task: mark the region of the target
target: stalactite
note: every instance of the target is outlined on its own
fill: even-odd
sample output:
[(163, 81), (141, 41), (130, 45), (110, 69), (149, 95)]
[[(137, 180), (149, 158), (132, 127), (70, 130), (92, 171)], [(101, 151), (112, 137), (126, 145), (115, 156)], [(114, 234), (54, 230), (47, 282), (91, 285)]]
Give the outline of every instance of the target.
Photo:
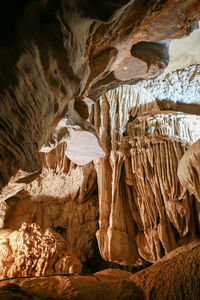
[(193, 236), (196, 230), (193, 220), (193, 212), (192, 208), (193, 198), (180, 183), (177, 174), (178, 164), (188, 147), (200, 137), (199, 129), (200, 121), (199, 116), (169, 111), (160, 111), (155, 100), (144, 89), (132, 86), (124, 86), (108, 92), (101, 97), (95, 115), (99, 122), (96, 128), (100, 135), (100, 140), (107, 155), (106, 158), (97, 160), (96, 164), (99, 192), (100, 222), (100, 228), (97, 235), (100, 251), (104, 259), (124, 264), (135, 265), (142, 263), (142, 259), (153, 262), (174, 249), (186, 235)]

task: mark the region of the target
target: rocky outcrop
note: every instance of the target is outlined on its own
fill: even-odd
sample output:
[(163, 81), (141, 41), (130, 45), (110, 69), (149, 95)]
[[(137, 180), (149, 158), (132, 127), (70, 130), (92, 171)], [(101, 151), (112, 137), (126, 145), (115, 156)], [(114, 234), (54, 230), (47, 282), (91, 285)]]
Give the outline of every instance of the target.
[(200, 287), (199, 268), (200, 256), (199, 252), (200, 248), (200, 244), (199, 240), (197, 240), (178, 248), (167, 255), (152, 266), (133, 275), (130, 279), (132, 281), (142, 290), (146, 299), (153, 299), (157, 300), (164, 299), (189, 299), (194, 300), (198, 299)]
[(40, 276), (58, 274), (64, 274), (68, 273), (73, 274), (80, 273), (82, 266), (79, 260), (72, 252), (69, 248), (66, 242), (60, 235), (56, 233), (50, 228), (43, 230), (36, 224), (31, 224), (23, 223), (19, 231), (14, 231), (12, 232), (4, 230), (0, 234), (0, 261), (1, 279), (5, 278), (20, 277)]

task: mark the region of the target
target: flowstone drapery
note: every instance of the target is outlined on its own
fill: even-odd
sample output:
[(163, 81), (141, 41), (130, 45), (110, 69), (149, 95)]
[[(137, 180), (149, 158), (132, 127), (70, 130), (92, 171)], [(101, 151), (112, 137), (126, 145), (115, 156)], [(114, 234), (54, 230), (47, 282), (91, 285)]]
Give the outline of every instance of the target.
[(100, 136), (106, 157), (96, 161), (99, 193), (100, 221), (100, 228), (97, 235), (100, 251), (104, 259), (124, 264), (133, 264), (141, 263), (141, 258), (153, 262), (172, 250), (187, 236), (191, 237), (195, 234), (197, 227), (196, 212), (194, 206), (197, 200), (181, 185), (177, 176), (178, 163), (190, 145), (200, 138), (199, 130), (200, 120), (199, 116), (170, 111), (160, 111), (155, 100), (141, 88), (125, 86), (109, 92), (100, 98), (100, 102), (94, 107), (95, 124)]

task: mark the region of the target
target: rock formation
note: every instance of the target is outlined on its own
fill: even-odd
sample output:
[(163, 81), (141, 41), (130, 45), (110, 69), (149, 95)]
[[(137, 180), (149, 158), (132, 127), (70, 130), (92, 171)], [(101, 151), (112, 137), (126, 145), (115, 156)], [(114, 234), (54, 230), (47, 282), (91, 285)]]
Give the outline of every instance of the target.
[(24, 277), (49, 275), (58, 274), (67, 274), (65, 273), (73, 274), (80, 273), (82, 266), (78, 258), (72, 253), (64, 239), (50, 228), (43, 231), (38, 225), (23, 223), (19, 231), (10, 232), (5, 230), (0, 232), (1, 233), (0, 252), (0, 271), (1, 273), (0, 278)]
[[(199, 116), (169, 111), (160, 111), (156, 103), (148, 101), (144, 98), (149, 94), (143, 94), (140, 88), (137, 95), (135, 87), (122, 87), (102, 95), (98, 111), (102, 117), (96, 118), (101, 121), (97, 124), (104, 149), (107, 156), (96, 163), (98, 180), (100, 213), (100, 229), (97, 233), (97, 237), (101, 254), (104, 259), (130, 265), (141, 263), (141, 257), (148, 261), (153, 262), (177, 247), (179, 241), (187, 235), (194, 235), (196, 230), (194, 220), (196, 214), (193, 209), (193, 205), (196, 201), (180, 183), (176, 174), (179, 162), (189, 145), (200, 138), (199, 132), (200, 122)], [(124, 126), (127, 122), (126, 129)]]
[[(24, 187), (22, 183), (30, 181), (41, 171), (41, 164), (38, 152), (45, 145), (49, 145), (56, 136), (56, 145), (66, 134), (67, 127), (56, 135), (59, 126), (67, 120), (72, 131), (68, 136), (70, 141), (75, 131), (79, 136), (85, 133), (80, 125), (80, 118), (73, 118), (74, 98), (82, 99), (88, 95), (99, 95), (100, 91), (108, 89), (121, 83), (114, 75), (114, 70), (120, 69), (121, 63), (131, 58), (135, 51), (131, 52), (132, 46), (142, 41), (151, 42), (181, 37), (189, 33), (200, 16), (200, 4), (197, 0), (173, 1), (135, 1), (105, 2), (104, 8), (99, 0), (95, 6), (89, 1), (84, 1), (67, 2), (63, 0), (55, 1), (29, 1), (15, 3), (10, 14), (10, 2), (1, 5), (2, 34), (1, 49), (2, 64), (1, 71), (1, 116), (1, 163), (0, 167), (1, 177), (0, 189), (4, 188), (2, 196), (3, 200), (12, 195)], [(146, 78), (152, 61), (154, 65), (160, 60), (154, 59), (158, 49), (149, 55), (150, 59), (144, 72), (144, 77), (141, 73), (137, 79)], [(86, 134), (93, 142), (93, 147), (99, 147), (94, 132)], [(11, 48), (8, 39), (9, 35), (13, 37)], [(141, 58), (136, 54), (136, 58), (145, 61), (145, 53)], [(97, 150), (96, 154), (101, 156), (103, 151)], [(74, 151), (73, 141), (70, 148)], [(162, 72), (164, 67), (158, 67)], [(130, 64), (132, 69), (135, 64)], [(102, 8), (97, 10), (97, 6)], [(74, 157), (71, 152), (70, 157)]]
[(140, 289), (136, 287), (134, 283), (129, 281), (132, 274), (128, 272), (116, 270), (106, 270), (97, 273), (91, 276), (55, 276), (36, 278), (32, 278), (28, 280), (24, 278), (22, 279), (19, 278), (0, 283), (0, 299), (6, 299), (2, 297), (7, 297), (7, 299), (18, 299), (17, 297), (22, 300), (29, 299), (67, 299), (93, 300), (94, 298), (99, 300), (136, 299), (140, 300), (144, 299)]
[[(103, 259), (118, 267), (131, 269), (143, 267), (150, 263), (155, 263), (151, 270), (163, 267), (163, 258), (178, 253), (184, 257), (185, 250), (195, 265), (199, 255), (190, 256), (196, 246), (185, 246), (182, 253), (178, 246), (188, 244), (199, 236), (200, 222), (199, 211), (200, 147), (199, 49), (199, 36), (200, 2), (196, 0), (126, 0), (114, 1), (65, 0), (17, 1), (9, 0), (0, 4), (1, 25), (0, 52), (1, 56), (0, 79), (0, 219), (0, 277), (37, 276), (80, 272), (83, 263), (86, 271), (89, 263)], [(11, 297), (19, 296), (29, 299), (28, 285), (36, 298), (47, 297), (66, 299), (93, 299), (94, 293), (97, 299), (132, 299), (160, 297), (156, 283), (143, 272), (137, 278), (128, 273), (108, 270), (91, 276), (63, 276), (14, 280), (6, 286), (3, 282), (0, 297), (7, 293)], [(191, 285), (187, 285), (183, 295), (187, 295)], [(60, 289), (58, 293), (54, 291), (56, 283)], [(173, 296), (166, 290), (165, 298)], [(45, 295), (44, 288), (47, 284), (49, 290)], [(195, 298), (196, 288), (191, 297)], [(173, 267), (169, 261), (169, 271)]]
[[(197, 105), (200, 101), (200, 89), (199, 85), (200, 69), (200, 64), (198, 63), (196, 64), (192, 64), (188, 67), (179, 69), (167, 74), (164, 74), (154, 79), (148, 80), (141, 84), (152, 96), (164, 104), (168, 104), (168, 109), (176, 110), (182, 112), (185, 105), (185, 112), (195, 113), (199, 114), (197, 107)], [(190, 109), (196, 105), (196, 109)], [(165, 100), (169, 100), (168, 102)]]
[[(198, 198), (188, 194), (185, 183), (181, 185), (176, 174), (180, 160), (191, 144), (199, 139), (200, 116), (171, 111), (161, 111), (157, 102), (143, 87), (129, 86), (124, 86), (108, 92), (100, 97), (100, 102), (90, 107), (89, 118), (99, 134), (101, 144), (105, 152), (105, 157), (83, 167), (74, 165), (65, 155), (65, 144), (61, 144), (52, 151), (41, 155), (43, 170), (39, 177), (26, 186), (23, 191), (6, 201), (7, 211), (1, 225), (17, 231), (23, 222), (36, 223), (43, 228), (50, 227), (62, 234), (75, 254), (84, 262), (93, 256), (96, 230), (98, 243), (101, 255), (105, 260), (131, 266), (143, 264), (145, 261), (154, 262), (177, 247), (186, 235), (194, 236), (199, 227), (199, 221), (192, 206), (198, 207)], [(98, 208), (99, 212), (99, 231), (98, 228)], [(98, 199), (96, 191), (98, 181)], [(59, 189), (54, 188), (59, 185)]]
[(127, 299), (138, 299), (136, 300), (149, 299), (157, 300), (164, 299), (189, 299), (194, 300), (198, 299), (200, 286), (199, 275), (199, 254), (200, 242), (196, 240), (186, 245), (178, 248), (167, 255), (151, 267), (134, 274), (125, 271), (109, 269), (96, 273), (91, 276), (82, 276), (78, 275), (74, 276), (55, 276), (35, 278), (19, 278), (1, 281), (0, 284), (0, 299), (20, 299), (24, 300), (29, 299), (72, 299), (76, 300), (80, 299), (86, 300), (94, 299), (104, 300), (117, 299), (122, 300)]
[(199, 254), (199, 250), (200, 244), (198, 239), (194, 241), (176, 249), (149, 268), (141, 271), (129, 278), (132, 281), (141, 289), (144, 294), (145, 299), (188, 299), (195, 300), (199, 298), (200, 283), (199, 276), (199, 263), (200, 259)]
[(197, 205), (197, 213), (198, 211), (198, 203), (200, 200), (200, 188), (199, 184), (200, 178), (200, 139), (194, 143), (183, 156), (179, 164), (178, 171), (178, 176), (181, 183), (183, 187), (188, 190), (193, 194), (194, 194), (197, 199), (196, 203)]
[(7, 212), (2, 217), (2, 222), (4, 227), (14, 230), (19, 230), (23, 222), (35, 223), (44, 229), (49, 227), (61, 234), (75, 254), (84, 262), (93, 256), (95, 240), (95, 234), (98, 228), (98, 200), (97, 191), (96, 172), (93, 163), (88, 164), (85, 166), (78, 166), (71, 162), (65, 155), (65, 144), (61, 144), (49, 153), (41, 153), (40, 157), (43, 164), (43, 169), (39, 177), (28, 185), (19, 193), (14, 197), (8, 199), (5, 204), (7, 208)]

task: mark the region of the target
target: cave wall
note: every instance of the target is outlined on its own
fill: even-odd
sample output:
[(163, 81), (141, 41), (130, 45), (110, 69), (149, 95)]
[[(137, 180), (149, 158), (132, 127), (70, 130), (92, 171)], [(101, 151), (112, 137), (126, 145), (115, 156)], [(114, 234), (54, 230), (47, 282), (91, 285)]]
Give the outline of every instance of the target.
[(185, 237), (191, 237), (198, 233), (199, 224), (198, 223), (196, 207), (197, 198), (190, 194), (186, 186), (180, 184), (177, 174), (179, 162), (189, 146), (200, 138), (199, 131), (200, 120), (199, 116), (177, 112), (160, 110), (155, 99), (151, 97), (147, 102), (148, 92), (139, 86), (124, 86), (111, 91), (101, 96), (99, 103), (94, 108), (94, 114), (99, 122), (95, 124), (101, 138), (106, 157), (96, 161), (99, 192), (100, 226), (97, 237), (101, 254), (104, 259), (124, 264), (136, 265), (142, 263), (142, 258), (152, 263), (178, 246)]
[[(153, 263), (182, 244), (187, 243), (199, 234), (199, 197), (198, 188), (192, 190), (177, 173), (180, 161), (190, 146), (200, 138), (199, 130), (200, 122), (200, 117), (196, 115), (169, 110), (160, 110), (158, 101), (141, 84), (132, 86), (126, 85), (110, 91), (100, 97), (98, 103), (89, 105), (89, 120), (95, 127), (99, 135), (101, 145), (106, 156), (84, 166), (78, 166), (69, 160), (65, 155), (65, 144), (61, 144), (49, 153), (40, 153), (43, 166), (43, 170), (39, 177), (27, 185), (21, 192), (5, 201), (6, 206), (3, 227), (18, 230), (23, 222), (36, 223), (43, 228), (49, 227), (61, 234), (65, 239), (74, 253), (85, 263), (95, 255), (96, 234), (100, 253), (104, 260), (128, 266), (140, 266), (149, 262)], [(178, 172), (183, 175), (183, 170)]]
[(78, 166), (69, 160), (65, 155), (65, 145), (61, 144), (55, 149), (48, 153), (41, 153), (40, 156), (43, 163), (43, 170), (39, 177), (33, 181), (14, 197), (9, 198), (5, 203), (7, 207), (2, 226), (14, 230), (19, 230), (22, 224), (25, 222), (30, 224), (35, 223), (43, 229), (50, 228), (60, 234), (66, 241), (74, 253), (84, 262), (92, 257), (94, 253), (95, 243), (95, 234), (98, 228), (98, 218), (99, 214), (98, 209), (99, 208), (97, 191), (96, 172), (92, 162), (84, 166)]
[[(17, 2), (14, 6), (15, 13), (6, 18), (10, 1), (6, 5), (0, 4), (2, 18), (0, 50), (1, 55), (0, 82), (0, 129), (0, 228), (11, 228), (17, 235), (24, 221), (32, 228), (40, 226), (39, 232), (50, 228), (60, 234), (67, 243), (67, 248), (84, 263), (95, 255), (96, 236), (100, 253), (104, 260), (130, 266), (139, 266), (149, 262), (153, 263), (182, 244), (187, 243), (199, 234), (199, 154), (198, 150), (199, 128), (199, 64), (191, 65), (184, 69), (165, 74), (174, 68), (170, 50), (173, 44), (169, 39), (177, 39), (190, 33), (200, 17), (200, 2), (195, 0), (179, 1), (105, 1), (87, 9), (88, 1), (35, 1)], [(33, 273), (7, 272), (6, 277), (18, 274), (33, 275)], [(10, 264), (17, 265), (7, 257), (5, 265)], [(12, 46), (8, 36), (13, 36)], [(144, 79), (149, 81), (134, 85)], [(53, 267), (54, 273), (61, 269)], [(16, 256), (22, 255), (17, 249)], [(164, 71), (164, 75), (157, 78)]]
[[(120, 85), (121, 81), (115, 77), (114, 70), (120, 69), (121, 63), (129, 59), (135, 59), (131, 53), (132, 45), (142, 41), (150, 42), (181, 37), (189, 34), (200, 15), (200, 6), (197, 0), (177, 1), (135, 1), (105, 2), (103, 7), (99, 0), (96, 7), (102, 7), (98, 11), (95, 6), (90, 7), (92, 1), (86, 2), (77, 1), (73, 3), (62, 0), (36, 1), (25, 1), (15, 2), (11, 1), (1, 4), (1, 40), (0, 49), (2, 60), (0, 77), (1, 87), (1, 134), (0, 189), (4, 188), (1, 194), (1, 199), (5, 200), (23, 188), (24, 182), (31, 181), (41, 170), (41, 163), (38, 152), (43, 146), (52, 148), (61, 140), (70, 141), (72, 137), (68, 129), (76, 125), (82, 128), (82, 119), (75, 116), (74, 103), (75, 98), (82, 99), (89, 94), (98, 96), (102, 89), (102, 83), (105, 89)], [(154, 72), (147, 73), (149, 69), (156, 68), (156, 75), (163, 71), (164, 65), (154, 58), (155, 53), (147, 55), (143, 53), (141, 61), (148, 66), (137, 79), (134, 75), (134, 80), (155, 76)], [(66, 127), (63, 133), (55, 134), (58, 124), (63, 119), (66, 123)], [(93, 141), (97, 139), (93, 131)], [(130, 69), (135, 66), (131, 62)], [(143, 51), (148, 53), (148, 48)], [(108, 81), (107, 86), (104, 81)], [(84, 129), (88, 131), (84, 124)]]

